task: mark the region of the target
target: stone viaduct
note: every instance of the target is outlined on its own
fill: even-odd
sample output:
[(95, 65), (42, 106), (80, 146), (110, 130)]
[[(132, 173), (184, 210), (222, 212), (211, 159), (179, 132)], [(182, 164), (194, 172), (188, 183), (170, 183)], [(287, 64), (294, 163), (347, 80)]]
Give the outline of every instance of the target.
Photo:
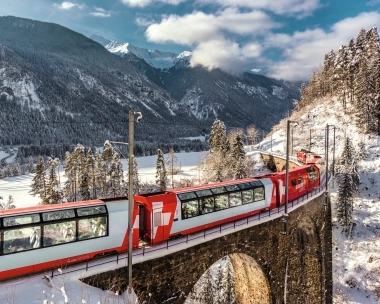
[[(184, 303), (194, 285), (210, 266), (223, 257), (230, 256), (235, 274), (235, 292), (236, 303), (283, 304), (332, 303), (332, 254), (331, 211), (329, 197), (323, 194), (294, 209), (289, 209), (289, 218), (287, 222), (287, 234), (283, 234), (284, 224), (281, 218), (270, 220), (256, 225), (168, 255), (133, 265), (133, 287), (141, 303)], [(128, 274), (127, 267), (125, 267), (83, 279), (90, 284), (105, 289), (112, 285), (117, 285), (121, 290), (126, 290), (128, 285)]]

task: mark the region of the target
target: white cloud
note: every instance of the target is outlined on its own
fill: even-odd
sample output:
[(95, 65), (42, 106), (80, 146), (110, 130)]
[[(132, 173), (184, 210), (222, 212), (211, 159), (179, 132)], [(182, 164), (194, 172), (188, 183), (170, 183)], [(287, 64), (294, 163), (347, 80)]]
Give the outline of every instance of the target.
[(261, 45), (255, 42), (250, 42), (243, 46), (242, 51), (242, 53), (245, 57), (250, 58), (256, 58), (260, 56), (262, 54), (263, 48)]
[(60, 4), (56, 4), (55, 2), (54, 6), (55, 6), (62, 10), (70, 10), (76, 7), (80, 9), (84, 8), (86, 6), (78, 4), (67, 1), (65, 1)]
[(155, 23), (154, 22), (152, 19), (151, 19), (144, 17), (136, 17), (135, 21), (136, 23), (139, 27), (143, 27), (145, 28)]
[(128, 6), (135, 7), (143, 7), (151, 5), (155, 3), (164, 3), (173, 5), (177, 5), (183, 2), (188, 1), (186, 0), (121, 0), (121, 2)]
[(216, 3), (225, 7), (236, 7), (254, 9), (261, 9), (270, 11), (276, 14), (283, 15), (290, 15), (295, 16), (301, 18), (310, 15), (321, 6), (320, 0), (256, 0), (198, 0), (198, 3), (207, 4), (214, 4)]
[(163, 18), (160, 23), (153, 24), (148, 27), (145, 34), (149, 41), (159, 43), (172, 42), (185, 45), (193, 45), (213, 39), (219, 39), (229, 34), (246, 35), (255, 35), (262, 34), (271, 29), (281, 26), (272, 20), (271, 17), (264, 13), (259, 11), (241, 12), (235, 8), (228, 8), (213, 15), (198, 11), (193, 12), (184, 16), (172, 15)]
[(149, 25), (145, 33), (148, 41), (158, 43), (176, 43), (193, 47), (193, 53), (191, 61), (191, 65), (202, 65), (210, 69), (217, 67), (229, 71), (237, 71), (245, 67), (248, 62), (246, 58), (256, 58), (260, 55), (262, 48), (260, 44), (254, 41), (249, 42), (242, 46), (230, 38), (235, 35), (236, 41), (241, 37), (245, 40), (252, 40), (252, 37), (263, 35), (272, 29), (277, 28), (281, 25), (272, 20), (272, 18), (263, 12), (257, 10), (240, 12), (238, 8), (227, 8), (214, 14), (207, 14), (198, 10), (184, 16), (172, 15), (166, 16), (158, 23)]
[(90, 15), (97, 17), (110, 17), (111, 15), (111, 13), (102, 8), (96, 7), (95, 8), (95, 12), (91, 12)]
[(210, 70), (215, 68), (219, 68), (226, 71), (231, 72), (240, 72), (247, 65), (247, 60), (242, 54), (238, 44), (234, 42), (222, 39), (217, 40), (211, 40), (204, 42), (200, 43), (193, 51), (191, 61), (191, 66), (202, 65)]
[(264, 44), (266, 48), (276, 47), (283, 50), (282, 54), (284, 58), (280, 63), (272, 62), (269, 68), (269, 76), (276, 78), (291, 80), (307, 80), (310, 78), (312, 71), (323, 63), (324, 55), (332, 49), (337, 51), (341, 44), (347, 45), (351, 38), (355, 39), (361, 28), (368, 30), (376, 24), (380, 24), (380, 13), (376, 12), (362, 13), (357, 16), (352, 18), (348, 18), (334, 24), (328, 32), (321, 29), (308, 30), (301, 32), (296, 32), (292, 35), (280, 34), (272, 34), (267, 37)]

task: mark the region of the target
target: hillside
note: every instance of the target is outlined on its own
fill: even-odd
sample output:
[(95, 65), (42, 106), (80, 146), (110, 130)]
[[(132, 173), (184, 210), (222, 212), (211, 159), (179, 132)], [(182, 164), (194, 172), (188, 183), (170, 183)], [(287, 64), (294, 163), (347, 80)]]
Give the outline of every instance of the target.
[[(67, 28), (55, 24), (8, 16), (0, 18), (0, 101), (2, 105), (0, 140), (1, 145), (66, 145), (81, 143), (87, 145), (102, 145), (105, 140), (127, 141), (127, 114), (130, 109), (143, 112), (144, 122), (135, 127), (136, 140), (147, 147), (147, 153), (154, 151), (160, 146), (179, 144), (181, 149), (187, 149), (186, 144), (177, 138), (197, 136), (208, 131), (216, 117), (223, 117), (229, 127), (245, 127), (249, 124), (254, 124), (261, 130), (266, 132), (281, 119), (287, 110), (292, 108), (292, 99), (299, 97), (299, 88), (289, 87), (273, 80), (265, 79), (265, 85), (256, 79), (241, 78), (218, 71), (211, 72), (200, 68), (194, 69), (186, 68), (184, 75), (159, 70), (152, 67), (143, 60), (132, 54), (124, 58), (109, 52), (97, 42)], [(196, 143), (191, 149), (203, 149), (202, 144)], [(244, 115), (247, 107), (250, 113)]]
[[(353, 213), (353, 223), (349, 236), (343, 231), (343, 227), (338, 224), (335, 210), (338, 197), (338, 180), (334, 177), (329, 185), (329, 190), (333, 212), (333, 289), (334, 303), (361, 304), (365, 303), (371, 304), (380, 303), (380, 283), (378, 279), (380, 272), (380, 256), (378, 250), (380, 243), (380, 193), (378, 189), (380, 182), (380, 136), (364, 133), (356, 125), (357, 117), (353, 106), (348, 103), (346, 111), (336, 97), (325, 97), (314, 101), (300, 111), (293, 113), (289, 119), (296, 121), (300, 124), (293, 128), (293, 150), (297, 151), (303, 148), (309, 149), (311, 141), (311, 150), (321, 155), (325, 155), (325, 127), (329, 124), (329, 164), (331, 168), (334, 151), (334, 125), (335, 127), (335, 158), (339, 158), (343, 150), (345, 138), (349, 136), (357, 150), (359, 142), (364, 142), (368, 157), (359, 162), (360, 187), (359, 192), (354, 198)], [(284, 153), (286, 149), (286, 120), (282, 121), (261, 144), (262, 148), (268, 151), (279, 151)]]

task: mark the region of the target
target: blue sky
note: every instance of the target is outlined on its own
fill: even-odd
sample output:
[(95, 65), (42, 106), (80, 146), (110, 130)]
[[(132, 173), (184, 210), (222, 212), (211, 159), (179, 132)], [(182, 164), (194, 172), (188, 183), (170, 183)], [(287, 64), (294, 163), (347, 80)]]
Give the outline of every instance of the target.
[(288, 80), (308, 80), (313, 70), (321, 66), (325, 54), (332, 49), (337, 50), (341, 44), (347, 44), (350, 38), (355, 38), (361, 28), (367, 29), (380, 25), (380, 0), (194, 0), (71, 0), (67, 1), (33, 0), (0, 0), (0, 15), (11, 15), (60, 24), (88, 36), (96, 34), (111, 40), (128, 43), (141, 47), (179, 53), (183, 51), (193, 51), (192, 65), (200, 64), (210, 69), (219, 68), (229, 71), (260, 69), (268, 76)]

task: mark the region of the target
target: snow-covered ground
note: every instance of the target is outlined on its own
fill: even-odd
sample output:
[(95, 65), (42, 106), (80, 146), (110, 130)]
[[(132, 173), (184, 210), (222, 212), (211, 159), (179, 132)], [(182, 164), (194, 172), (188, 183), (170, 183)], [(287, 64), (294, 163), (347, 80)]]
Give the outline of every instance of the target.
[[(357, 304), (370, 304), (380, 303), (380, 238), (380, 137), (360, 134), (354, 123), (354, 116), (346, 115), (338, 102), (327, 99), (306, 107), (299, 112), (292, 115), (289, 119), (297, 121), (298, 125), (293, 127), (293, 146), (290, 150), (296, 151), (302, 148), (309, 149), (311, 142), (311, 150), (325, 156), (325, 127), (329, 123), (329, 163), (331, 164), (333, 153), (337, 157), (342, 153), (345, 136), (350, 136), (356, 148), (361, 140), (365, 143), (368, 153), (368, 157), (359, 163), (360, 179), (361, 179), (360, 192), (355, 200), (353, 213), (354, 225), (350, 236), (346, 235), (338, 224), (333, 210), (333, 277), (334, 303)], [(33, 205), (38, 201), (26, 193), (33, 177), (29, 175), (21, 177), (0, 180), (0, 195), (5, 197), (10, 194), (14, 196), (16, 205)], [(260, 145), (263, 150), (284, 153), (286, 146), (286, 118), (274, 130)], [(196, 169), (205, 152), (176, 154), (178, 160), (176, 165), (182, 169), (182, 177), (196, 177), (199, 173)], [(74, 286), (65, 286), (66, 291), (70, 288), (79, 292), (93, 295), (92, 302), (88, 300), (87, 303), (95, 303), (106, 297), (110, 299), (108, 303), (124, 303), (125, 298), (89, 287), (84, 291), (82, 285)], [(156, 156), (145, 158), (138, 158), (138, 163), (140, 178), (142, 182), (154, 181), (156, 162)], [(31, 302), (12, 301), (12, 295), (18, 295), (22, 284), (17, 282), (8, 285), (0, 284), (0, 303), (11, 303), (28, 304)], [(51, 294), (53, 290), (62, 296), (62, 292), (46, 283), (46, 290), (41, 295), (41, 303), (47, 298), (52, 302)], [(333, 209), (337, 199), (337, 182), (332, 182), (329, 187)], [(37, 284), (41, 287), (41, 277), (34, 279), (26, 285)], [(55, 286), (63, 287), (63, 282), (54, 282)], [(256, 158), (258, 152), (246, 152)], [(335, 148), (333, 137), (335, 125)], [(53, 303), (65, 303), (57, 300)], [(262, 169), (259, 163), (258, 172)]]

